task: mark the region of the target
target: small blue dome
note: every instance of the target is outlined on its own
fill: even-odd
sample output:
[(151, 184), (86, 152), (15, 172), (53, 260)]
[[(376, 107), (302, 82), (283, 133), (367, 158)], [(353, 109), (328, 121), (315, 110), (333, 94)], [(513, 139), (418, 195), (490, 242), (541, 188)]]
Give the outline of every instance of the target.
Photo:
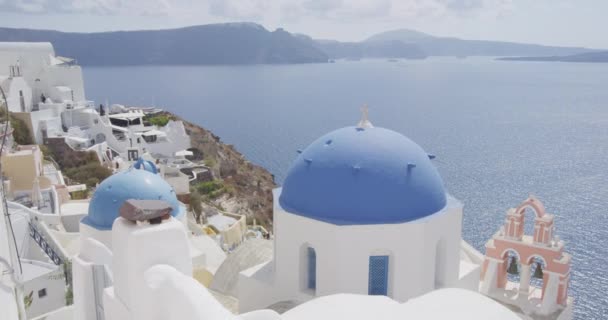
[(84, 223), (94, 228), (101, 230), (110, 230), (114, 221), (119, 215), (119, 210), (125, 201), (130, 199), (145, 200), (163, 200), (170, 204), (173, 210), (171, 214), (174, 216), (180, 216), (183, 210), (172, 187), (158, 175), (147, 171), (130, 168), (128, 170), (114, 174), (103, 181), (97, 188), (90, 202), (88, 214), (82, 221)]
[(431, 215), (443, 209), (446, 204), (446, 194), (442, 180), (437, 170), (430, 160), (428, 155), (420, 146), (401, 134), (384, 128), (370, 128), (346, 127), (329, 133), (316, 140), (299, 155), (289, 170), (283, 186), (279, 202), (286, 211), (310, 218), (340, 225), (383, 224), (407, 222)]
[(158, 170), (154, 163), (150, 161), (144, 159), (140, 157), (132, 166), (136, 169), (141, 169), (145, 170), (154, 174), (158, 174)]

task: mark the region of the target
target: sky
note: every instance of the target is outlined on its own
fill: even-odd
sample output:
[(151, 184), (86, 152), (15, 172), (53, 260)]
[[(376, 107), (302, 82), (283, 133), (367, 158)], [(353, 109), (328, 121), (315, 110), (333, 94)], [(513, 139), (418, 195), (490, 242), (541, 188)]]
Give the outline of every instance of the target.
[(0, 0), (0, 26), (82, 32), (176, 28), (184, 26), (228, 22), (257, 22), (271, 30), (281, 27), (291, 32), (306, 34), (319, 39), (332, 39), (344, 41), (359, 41), (379, 32), (402, 28), (413, 29), (439, 36), (449, 36), (467, 39), (495, 40), (608, 49), (608, 37), (604, 36), (608, 28), (608, 0)]

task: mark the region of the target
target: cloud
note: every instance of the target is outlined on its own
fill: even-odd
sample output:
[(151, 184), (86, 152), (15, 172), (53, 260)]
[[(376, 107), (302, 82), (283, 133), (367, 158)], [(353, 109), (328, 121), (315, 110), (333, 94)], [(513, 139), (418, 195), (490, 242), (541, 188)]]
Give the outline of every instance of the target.
[(208, 0), (208, 11), (210, 15), (233, 19), (258, 20), (262, 19), (267, 10), (272, 6), (272, 2), (265, 0), (241, 0), (237, 1), (215, 0)]
[(98, 15), (109, 15), (122, 14), (139, 15), (143, 16), (148, 15), (164, 15), (168, 13), (172, 7), (173, 2), (180, 5), (180, 2), (187, 2), (181, 0), (177, 1), (165, 0), (2, 0), (0, 3), (0, 11), (23, 13), (50, 14), (55, 13), (80, 13)]
[(448, 9), (452, 10), (461, 11), (465, 11), (478, 9), (484, 7), (484, 1), (482, 0), (441, 0), (437, 2), (439, 2), (445, 5)]
[(167, 16), (194, 15), (209, 16), (232, 20), (250, 20), (262, 22), (267, 19), (286, 21), (297, 19), (313, 18), (343, 21), (349, 20), (354, 22), (358, 19), (401, 19), (409, 17), (474, 14), (488, 12), (499, 13), (510, 7), (512, 0), (0, 0), (0, 11), (27, 13), (72, 13), (77, 14), (145, 16), (152, 15)]

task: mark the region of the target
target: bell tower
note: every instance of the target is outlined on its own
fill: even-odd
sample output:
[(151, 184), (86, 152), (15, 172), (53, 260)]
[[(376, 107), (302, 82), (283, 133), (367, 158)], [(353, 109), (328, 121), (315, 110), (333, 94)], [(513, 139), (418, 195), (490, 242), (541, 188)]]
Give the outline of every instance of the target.
[[(533, 196), (531, 196), (516, 207), (507, 210), (506, 217), (504, 224), (486, 244), (486, 253), (482, 267), (480, 289), (482, 293), (508, 305), (520, 308), (524, 314), (547, 315), (565, 310), (572, 310), (572, 300), (568, 298), (568, 292), (570, 273), (571, 255), (565, 252), (565, 243), (554, 234), (554, 216), (547, 213), (542, 202)], [(527, 209), (531, 209), (534, 213), (534, 230), (532, 235), (526, 235), (524, 231), (525, 214)]]

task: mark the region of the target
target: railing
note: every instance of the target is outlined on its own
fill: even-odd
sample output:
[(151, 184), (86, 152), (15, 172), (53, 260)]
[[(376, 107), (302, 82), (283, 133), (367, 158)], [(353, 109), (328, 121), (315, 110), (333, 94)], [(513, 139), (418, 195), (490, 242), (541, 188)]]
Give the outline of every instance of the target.
[(61, 258), (59, 254), (57, 254), (50, 244), (46, 240), (42, 234), (36, 228), (32, 223), (29, 223), (30, 231), (30, 236), (46, 254), (56, 265), (61, 265), (64, 259)]
[[(30, 235), (55, 264), (60, 264), (69, 259), (69, 254), (59, 245), (59, 241), (50, 233), (47, 226), (39, 222), (38, 220), (48, 220), (47, 223), (57, 224), (61, 224), (61, 220), (59, 215), (42, 214), (36, 211), (15, 202), (7, 202), (7, 208), (23, 211), (28, 214), (29, 225), (30, 229)], [(55, 260), (59, 259), (59, 263)]]

